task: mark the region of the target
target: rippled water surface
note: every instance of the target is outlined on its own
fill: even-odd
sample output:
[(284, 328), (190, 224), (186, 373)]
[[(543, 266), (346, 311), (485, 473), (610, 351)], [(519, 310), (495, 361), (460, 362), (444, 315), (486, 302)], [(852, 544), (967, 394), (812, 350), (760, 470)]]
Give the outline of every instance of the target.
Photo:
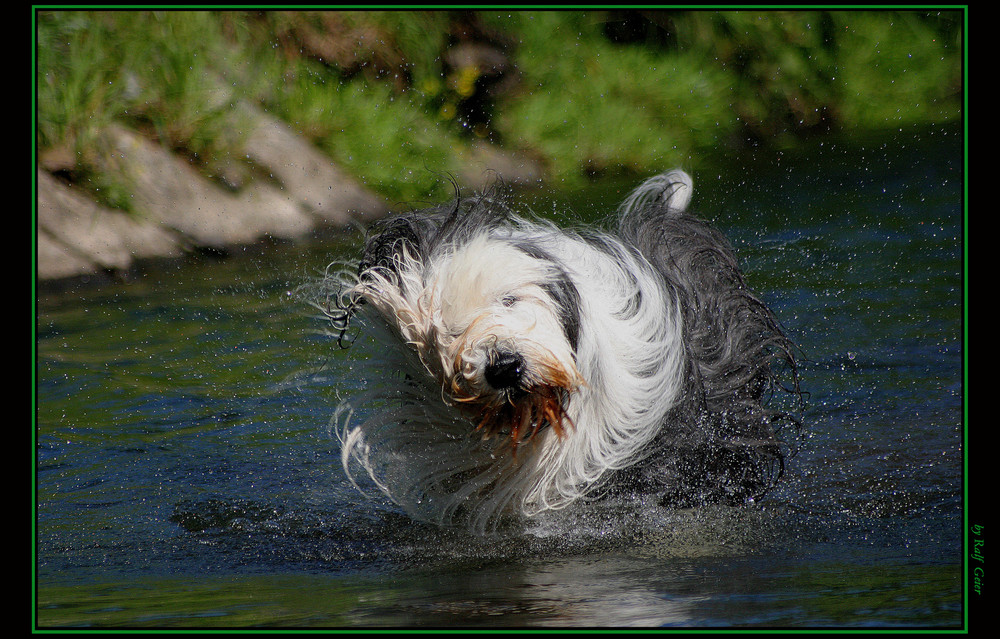
[[(36, 536), (36, 617), (39, 627), (381, 627), (385, 626), (952, 627), (963, 624), (962, 503), (962, 146), (954, 130), (894, 133), (861, 143), (827, 140), (793, 152), (747, 158), (718, 170), (695, 172), (695, 207), (731, 237), (753, 283), (803, 349), (807, 434), (782, 486), (752, 507), (667, 510), (653, 505), (608, 502), (547, 517), (524, 532), (482, 538), (414, 523), (386, 504), (361, 497), (340, 470), (338, 445), (325, 431), (339, 392), (358, 382), (334, 343), (310, 332), (318, 326), (289, 291), (356, 247), (357, 235), (248, 249), (223, 260), (209, 258), (151, 268), (132, 282), (39, 292), (37, 325)], [(568, 219), (589, 218), (612, 205), (630, 185), (601, 185), (551, 207), (545, 194), (531, 194), (537, 211)]]

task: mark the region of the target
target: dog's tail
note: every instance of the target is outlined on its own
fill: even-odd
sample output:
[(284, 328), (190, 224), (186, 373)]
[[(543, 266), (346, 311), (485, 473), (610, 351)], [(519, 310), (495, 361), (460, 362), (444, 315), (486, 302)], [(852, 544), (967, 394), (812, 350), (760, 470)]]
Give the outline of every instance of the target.
[(678, 168), (658, 175), (648, 179), (633, 191), (622, 203), (619, 208), (619, 214), (622, 219), (628, 219), (640, 211), (648, 213), (652, 209), (656, 209), (670, 216), (678, 215), (684, 212), (689, 204), (693, 193), (693, 181), (689, 174)]

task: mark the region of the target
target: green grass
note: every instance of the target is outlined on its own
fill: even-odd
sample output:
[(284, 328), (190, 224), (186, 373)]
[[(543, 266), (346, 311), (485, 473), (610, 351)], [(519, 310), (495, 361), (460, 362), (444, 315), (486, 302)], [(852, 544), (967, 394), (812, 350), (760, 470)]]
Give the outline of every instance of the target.
[(740, 130), (734, 112), (722, 107), (729, 98), (728, 76), (717, 68), (686, 64), (683, 56), (666, 54), (651, 48), (614, 45), (600, 35), (599, 25), (580, 16), (574, 22), (558, 12), (542, 12), (518, 16), (517, 31), (523, 35), (518, 54), (524, 76), (522, 91), (505, 104), (498, 124), (505, 138), (522, 148), (540, 150), (558, 181), (570, 187), (587, 176), (626, 171), (645, 172), (676, 164), (691, 166), (697, 149), (719, 146)]
[[(455, 118), (457, 103), (469, 94), (477, 75), (474, 69), (445, 69), (441, 57), (458, 24), (448, 12), (424, 11), (351, 12), (53, 11), (37, 13), (37, 146), (39, 155), (115, 207), (128, 208), (128, 187), (98, 169), (100, 131), (115, 122), (139, 129), (215, 174), (217, 166), (240, 157), (245, 124), (234, 105), (243, 102), (259, 105), (288, 122), (369, 187), (393, 199), (411, 201), (444, 197), (451, 189), (442, 175), (457, 173), (475, 136)], [(786, 146), (805, 135), (837, 129), (862, 131), (958, 119), (962, 103), (961, 12), (813, 11), (674, 11), (656, 18), (665, 29), (628, 43), (608, 37), (606, 27), (621, 17), (612, 12), (536, 11), (478, 14), (477, 27), (505, 41), (520, 78), (516, 88), (497, 99), (490, 138), (541, 160), (555, 185), (571, 187), (594, 175), (653, 172), (674, 164), (696, 169), (705, 157), (734, 152), (747, 141)]]
[(615, 45), (602, 35), (602, 17), (583, 13), (542, 12), (522, 13), (503, 20), (522, 38), (517, 60), (524, 77), (522, 92), (503, 106), (500, 123), (504, 135), (526, 149), (540, 149), (562, 183), (575, 183), (583, 172), (596, 173), (617, 169), (647, 172), (677, 164), (695, 168), (703, 157), (731, 149), (743, 139), (763, 140), (765, 144), (787, 145), (807, 134), (834, 129), (875, 130), (910, 124), (948, 121), (960, 116), (960, 30), (956, 15), (928, 16), (911, 12), (838, 11), (708, 12), (678, 12), (672, 21), (676, 39), (672, 46)]

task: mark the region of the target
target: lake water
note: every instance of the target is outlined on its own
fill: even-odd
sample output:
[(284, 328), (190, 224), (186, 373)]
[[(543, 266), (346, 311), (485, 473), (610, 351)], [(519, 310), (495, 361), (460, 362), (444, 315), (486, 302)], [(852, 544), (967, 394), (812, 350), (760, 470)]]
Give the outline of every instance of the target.
[[(225, 628), (230, 627), (627, 627), (962, 628), (966, 614), (963, 533), (963, 148), (959, 130), (942, 128), (887, 133), (860, 141), (827, 138), (792, 151), (753, 154), (695, 173), (695, 208), (730, 236), (754, 286), (776, 312), (805, 355), (806, 435), (780, 487), (751, 507), (678, 510), (608, 504), (557, 513), (522, 533), (480, 537), (411, 522), (387, 504), (358, 495), (341, 472), (337, 443), (325, 432), (340, 390), (353, 383), (349, 362), (289, 291), (357, 248), (357, 234), (235, 251), (227, 260), (208, 257), (152, 267), (130, 282), (38, 292), (35, 466), (35, 616), (37, 627)], [(608, 210), (636, 181), (598, 185), (573, 197), (530, 194), (537, 211), (575, 220)]]

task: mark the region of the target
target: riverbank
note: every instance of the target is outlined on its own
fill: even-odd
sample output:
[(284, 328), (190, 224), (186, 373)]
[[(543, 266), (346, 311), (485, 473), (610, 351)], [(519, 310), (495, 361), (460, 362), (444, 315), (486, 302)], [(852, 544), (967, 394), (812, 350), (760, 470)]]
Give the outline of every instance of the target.
[(847, 130), (874, 130), (957, 120), (963, 104), (963, 13), (914, 11), (528, 11), (497, 13), (474, 11), (37, 11), (36, 15), (36, 278), (41, 281), (123, 274), (143, 259), (206, 251), (217, 253), (264, 238), (301, 238), (325, 228), (361, 223), (397, 207), (449, 197), (452, 179), (468, 191), (499, 175), (507, 181), (578, 190), (592, 178), (617, 174), (647, 175), (672, 165), (698, 170), (706, 157), (760, 147), (785, 148), (806, 137)]
[[(101, 156), (102, 170), (115, 172), (120, 180), (132, 185), (131, 196), (135, 214), (101, 205), (92, 194), (40, 166), (37, 171), (37, 278), (43, 280), (100, 276), (122, 276), (144, 259), (179, 257), (191, 251), (225, 253), (229, 248), (271, 238), (297, 240), (327, 228), (362, 224), (388, 212), (392, 203), (348, 174), (310, 142), (281, 121), (247, 105), (242, 106), (251, 129), (244, 142), (244, 154), (267, 179), (252, 180), (238, 188), (226, 188), (223, 183), (206, 178), (185, 156), (170, 152), (134, 130), (115, 125), (101, 132), (98, 144), (108, 152)], [(495, 172), (509, 182), (521, 184), (539, 182), (542, 172), (536, 164), (482, 144), (473, 148), (465, 171), (454, 177), (464, 189), (481, 189)]]

